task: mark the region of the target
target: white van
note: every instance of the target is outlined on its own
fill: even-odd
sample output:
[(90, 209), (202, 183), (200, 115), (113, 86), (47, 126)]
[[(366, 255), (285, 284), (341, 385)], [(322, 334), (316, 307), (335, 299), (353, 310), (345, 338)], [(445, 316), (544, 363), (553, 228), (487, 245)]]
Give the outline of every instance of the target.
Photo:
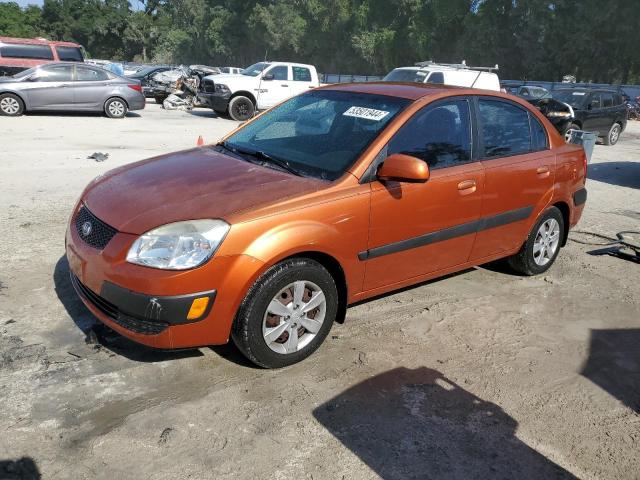
[(500, 91), (500, 84), (498, 76), (494, 71), (498, 69), (498, 64), (494, 67), (468, 67), (464, 61), (460, 64), (439, 64), (431, 62), (421, 62), (412, 67), (402, 67), (394, 69), (384, 77), (383, 81), (394, 82), (408, 82), (441, 84), (498, 91)]

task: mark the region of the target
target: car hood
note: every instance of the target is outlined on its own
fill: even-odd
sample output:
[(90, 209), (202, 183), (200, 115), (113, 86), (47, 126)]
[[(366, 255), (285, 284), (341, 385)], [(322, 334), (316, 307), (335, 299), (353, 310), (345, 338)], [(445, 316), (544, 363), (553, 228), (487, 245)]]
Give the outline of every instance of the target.
[(324, 188), (328, 184), (320, 180), (295, 176), (285, 172), (257, 165), (229, 156), (206, 147), (173, 153), (118, 168), (95, 180), (87, 187), (83, 196), (83, 202), (93, 214), (119, 231), (134, 234), (142, 234), (158, 226), (182, 220), (212, 218), (228, 219), (231, 214), (266, 205), (301, 194), (308, 193)]

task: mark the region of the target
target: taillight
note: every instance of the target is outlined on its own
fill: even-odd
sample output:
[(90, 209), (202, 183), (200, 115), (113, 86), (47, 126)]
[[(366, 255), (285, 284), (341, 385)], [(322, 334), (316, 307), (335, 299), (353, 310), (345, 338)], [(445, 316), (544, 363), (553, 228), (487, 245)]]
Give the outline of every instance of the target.
[(142, 92), (142, 88), (140, 84), (128, 84), (127, 86), (132, 89), (139, 92)]

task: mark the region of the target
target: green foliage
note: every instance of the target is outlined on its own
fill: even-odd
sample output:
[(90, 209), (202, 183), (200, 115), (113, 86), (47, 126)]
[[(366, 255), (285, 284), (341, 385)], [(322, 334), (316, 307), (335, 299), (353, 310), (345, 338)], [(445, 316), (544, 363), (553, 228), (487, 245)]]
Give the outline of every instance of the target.
[(640, 0), (136, 0), (44, 0), (43, 7), (32, 6), (22, 9), (15, 3), (0, 3), (0, 35), (24, 37), (42, 36), (81, 43), (93, 57), (158, 62), (245, 66), (265, 58), (313, 63), (324, 72), (360, 74), (383, 74), (395, 67), (430, 59), (442, 62), (458, 62), (464, 59), (470, 64), (489, 66), (500, 63), (501, 77), (558, 80), (565, 74), (573, 74), (581, 81), (610, 82), (640, 82), (640, 30), (637, 26), (640, 16)]

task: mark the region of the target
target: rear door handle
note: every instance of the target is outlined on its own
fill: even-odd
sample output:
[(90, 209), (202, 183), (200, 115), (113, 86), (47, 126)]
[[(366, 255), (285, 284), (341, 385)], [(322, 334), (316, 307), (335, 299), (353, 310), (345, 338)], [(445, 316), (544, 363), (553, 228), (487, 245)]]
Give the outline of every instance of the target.
[(545, 165), (537, 168), (536, 172), (539, 178), (541, 178), (541, 179), (549, 177), (550, 173), (550, 171), (549, 167)]
[(458, 183), (457, 187), (461, 195), (467, 195), (475, 192), (476, 190), (477, 185), (475, 180), (465, 180)]

